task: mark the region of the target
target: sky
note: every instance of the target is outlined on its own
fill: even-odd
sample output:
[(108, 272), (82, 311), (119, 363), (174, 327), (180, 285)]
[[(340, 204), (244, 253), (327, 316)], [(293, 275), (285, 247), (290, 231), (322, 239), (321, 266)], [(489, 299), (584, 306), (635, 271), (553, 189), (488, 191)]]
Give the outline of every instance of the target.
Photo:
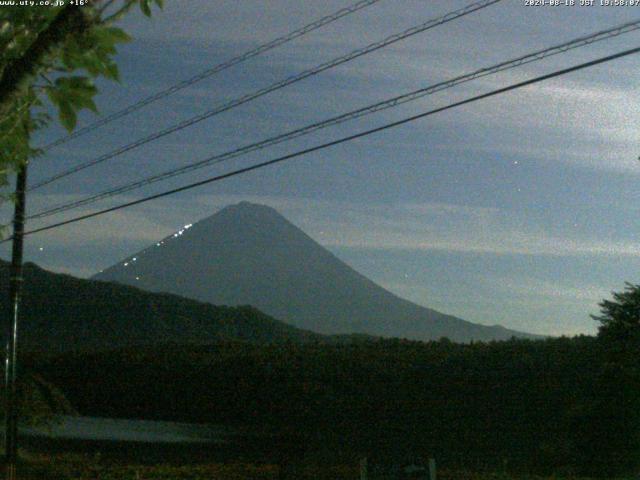
[[(469, 321), (547, 335), (594, 334), (598, 325), (589, 316), (598, 313), (598, 303), (624, 287), (624, 282), (640, 283), (639, 115), (640, 56), (635, 55), (430, 116), (412, 123), (190, 191), (29, 237), (26, 241), (26, 259), (53, 271), (88, 277), (188, 224), (209, 216), (225, 206), (244, 200), (270, 205), (351, 266), (399, 296)], [(640, 6), (536, 6), (517, 0), (504, 1), (304, 80), (28, 194), (28, 209), (31, 213), (201, 159), (512, 58), (640, 18)], [(168, 0), (165, 10), (148, 19), (136, 11), (120, 24), (134, 39), (118, 49), (121, 83), (99, 81), (98, 109), (105, 115), (350, 4), (347, 0), (304, 1), (294, 0)], [(30, 166), (31, 184), (221, 104), (470, 3), (456, 0), (383, 0), (303, 37), (200, 82), (146, 108), (49, 151)], [(634, 32), (458, 86), (404, 105), (66, 213), (28, 223), (33, 228), (131, 200), (372, 128), (523, 80), (640, 45), (640, 33)], [(65, 133), (55, 124), (35, 138), (43, 145)], [(80, 114), (80, 127), (96, 119), (92, 112)], [(11, 207), (3, 206), (3, 221), (10, 219)], [(9, 247), (3, 244), (0, 255), (9, 257)]]

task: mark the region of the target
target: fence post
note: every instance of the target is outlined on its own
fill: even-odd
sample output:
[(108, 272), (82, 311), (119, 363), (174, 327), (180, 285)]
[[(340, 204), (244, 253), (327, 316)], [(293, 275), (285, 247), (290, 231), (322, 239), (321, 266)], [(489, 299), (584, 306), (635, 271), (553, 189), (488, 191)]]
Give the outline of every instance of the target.
[(429, 472), (429, 480), (437, 480), (436, 477), (436, 463), (434, 458), (429, 458), (428, 462)]
[(367, 457), (363, 457), (360, 461), (360, 480), (367, 480)]

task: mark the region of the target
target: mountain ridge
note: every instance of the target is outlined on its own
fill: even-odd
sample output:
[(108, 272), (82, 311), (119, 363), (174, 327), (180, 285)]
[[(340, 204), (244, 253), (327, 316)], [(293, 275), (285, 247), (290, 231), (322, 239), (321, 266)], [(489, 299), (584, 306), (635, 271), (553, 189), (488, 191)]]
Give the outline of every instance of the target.
[(377, 336), (405, 338), (424, 341), (447, 337), (454, 341), (503, 340), (513, 337), (536, 338), (540, 337), (499, 327), (479, 325), (412, 303), (393, 294), (358, 272), (323, 247), (271, 207), (243, 202), (222, 209), (213, 215), (191, 224), (92, 277), (97, 280), (113, 281), (155, 292), (167, 292), (218, 305), (232, 305), (249, 304), (291, 325), (325, 335), (360, 333)]
[[(250, 306), (216, 306), (166, 293), (151, 293), (130, 286), (76, 278), (69, 275), (49, 272), (32, 263), (25, 263), (24, 268), (24, 282), (21, 306), (20, 341), (22, 350), (55, 352), (73, 350), (111, 350), (115, 348), (169, 344), (191, 344), (198, 345), (224, 342), (277, 343), (290, 341), (294, 343), (348, 341), (348, 337), (329, 339), (321, 335), (295, 328), (271, 317)], [(9, 263), (0, 260), (0, 289), (8, 289)], [(0, 307), (8, 311), (7, 296), (1, 296)]]

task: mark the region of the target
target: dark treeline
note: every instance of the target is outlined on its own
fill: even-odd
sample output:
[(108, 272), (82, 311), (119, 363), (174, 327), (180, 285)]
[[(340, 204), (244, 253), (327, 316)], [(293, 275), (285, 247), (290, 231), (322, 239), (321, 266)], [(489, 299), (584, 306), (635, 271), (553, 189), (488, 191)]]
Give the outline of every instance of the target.
[(601, 338), (581, 337), (532, 341), (522, 340), (464, 345), (444, 341), (425, 343), (394, 340), (361, 341), (343, 345), (311, 344), (252, 345), (234, 343), (205, 347), (199, 346), (132, 349), (102, 354), (68, 354), (52, 359), (30, 358), (31, 366), (62, 389), (80, 413), (87, 415), (219, 423), (267, 428), (296, 436), (300, 452), (326, 452), (328, 456), (366, 454), (373, 457), (417, 455), (435, 456), (441, 465), (474, 469), (526, 471), (534, 473), (562, 472), (609, 476), (632, 471), (639, 466), (640, 453), (639, 392), (635, 357), (618, 352), (612, 343)]

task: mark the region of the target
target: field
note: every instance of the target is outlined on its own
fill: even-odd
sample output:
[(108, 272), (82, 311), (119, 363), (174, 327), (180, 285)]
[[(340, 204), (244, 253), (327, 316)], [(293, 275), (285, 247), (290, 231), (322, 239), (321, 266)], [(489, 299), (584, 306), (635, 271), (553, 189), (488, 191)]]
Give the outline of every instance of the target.
[[(215, 463), (183, 466), (169, 465), (125, 465), (106, 462), (99, 456), (67, 455), (55, 456), (30, 456), (20, 464), (18, 479), (27, 480), (45, 479), (68, 480), (267, 480), (292, 479), (309, 480), (313, 479), (324, 480), (356, 480), (360, 478), (357, 465), (341, 465), (329, 467), (323, 467), (316, 465), (300, 465), (289, 468), (288, 472), (281, 472), (280, 466), (273, 464), (228, 463)], [(446, 471), (438, 471), (438, 480), (590, 480), (584, 477), (560, 476), (547, 477), (523, 475), (512, 476), (504, 473), (478, 473)], [(377, 477), (368, 476), (373, 480)]]

